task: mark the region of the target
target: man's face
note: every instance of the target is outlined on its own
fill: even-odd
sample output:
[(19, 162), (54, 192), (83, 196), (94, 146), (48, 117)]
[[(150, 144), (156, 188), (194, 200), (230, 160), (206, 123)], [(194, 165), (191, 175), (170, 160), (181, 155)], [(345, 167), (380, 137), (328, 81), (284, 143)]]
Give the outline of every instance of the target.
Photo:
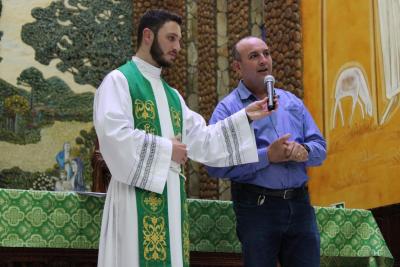
[(178, 54), (181, 48), (180, 45), (180, 41), (182, 37), (181, 34), (181, 30), (180, 25), (173, 21), (169, 21), (164, 24), (159, 30), (153, 41), (150, 51), (150, 53), (154, 61), (161, 67), (168, 67), (172, 65)]
[(240, 55), (240, 60), (237, 64), (237, 69), (242, 79), (246, 86), (250, 89), (263, 87), (264, 77), (272, 73), (272, 60), (269, 49), (265, 42), (258, 38), (248, 38), (244, 39), (237, 44), (237, 50)]

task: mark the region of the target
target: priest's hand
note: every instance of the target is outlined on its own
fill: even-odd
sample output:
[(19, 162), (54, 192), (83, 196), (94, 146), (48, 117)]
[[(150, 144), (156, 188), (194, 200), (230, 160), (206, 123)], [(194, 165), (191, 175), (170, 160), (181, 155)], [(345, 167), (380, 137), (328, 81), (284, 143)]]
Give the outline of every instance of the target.
[(171, 140), (172, 144), (172, 155), (171, 159), (177, 163), (180, 164), (185, 164), (188, 158), (187, 157), (187, 150), (186, 145), (182, 143), (176, 138), (172, 138)]
[(267, 149), (267, 153), (269, 161), (275, 163), (288, 161), (290, 157), (291, 153), (290, 141), (289, 143), (288, 139), (290, 138), (290, 134), (286, 134), (269, 145)]
[(271, 111), (269, 111), (267, 105), (268, 107), (267, 101), (268, 103), (268, 96), (263, 99), (258, 101), (253, 102), (246, 107), (245, 110), (248, 117), (251, 121), (260, 119), (266, 116), (271, 114), (273, 112), (278, 108), (278, 104), (277, 97), (274, 98), (275, 105), (275, 109)]
[(308, 160), (308, 152), (304, 146), (296, 142), (289, 142), (288, 147), (291, 152), (290, 151), (289, 160), (290, 160), (298, 162), (304, 162)]

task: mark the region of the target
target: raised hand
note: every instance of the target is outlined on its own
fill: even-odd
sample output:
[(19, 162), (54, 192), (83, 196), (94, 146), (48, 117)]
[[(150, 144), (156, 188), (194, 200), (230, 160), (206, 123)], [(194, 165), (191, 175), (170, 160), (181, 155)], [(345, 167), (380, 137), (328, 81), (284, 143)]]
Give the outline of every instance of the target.
[(269, 115), (273, 112), (278, 108), (278, 103), (277, 98), (274, 99), (275, 105), (275, 109), (271, 111), (268, 110), (267, 105), (268, 99), (266, 96), (264, 99), (257, 101), (253, 102), (247, 106), (245, 110), (248, 117), (252, 120), (257, 120)]

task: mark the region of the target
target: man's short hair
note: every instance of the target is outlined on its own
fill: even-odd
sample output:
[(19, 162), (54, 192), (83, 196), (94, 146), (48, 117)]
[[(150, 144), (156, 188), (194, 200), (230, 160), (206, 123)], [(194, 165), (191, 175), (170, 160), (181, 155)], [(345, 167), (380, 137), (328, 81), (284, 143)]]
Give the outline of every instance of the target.
[(248, 39), (255, 38), (262, 40), (264, 42), (266, 42), (262, 39), (254, 36), (246, 36), (242, 38), (234, 44), (231, 51), (231, 55), (233, 59), (233, 60), (240, 61), (241, 61), (241, 56), (237, 49), (237, 45), (244, 40)]
[(234, 44), (232, 48), (231, 53), (233, 60), (240, 61), (241, 61), (240, 53), (238, 52), (237, 47), (236, 48), (238, 42)]
[(139, 48), (141, 44), (143, 36), (143, 31), (146, 27), (152, 30), (156, 37), (159, 30), (166, 22), (173, 21), (180, 25), (182, 24), (182, 18), (178, 15), (174, 13), (164, 10), (148, 10), (141, 18), (138, 26), (137, 41), (137, 47)]
[(244, 40), (247, 39), (253, 38), (253, 36), (247, 36), (243, 37), (233, 45), (232, 49), (231, 54), (234, 60), (241, 61), (241, 56), (237, 49), (237, 45)]

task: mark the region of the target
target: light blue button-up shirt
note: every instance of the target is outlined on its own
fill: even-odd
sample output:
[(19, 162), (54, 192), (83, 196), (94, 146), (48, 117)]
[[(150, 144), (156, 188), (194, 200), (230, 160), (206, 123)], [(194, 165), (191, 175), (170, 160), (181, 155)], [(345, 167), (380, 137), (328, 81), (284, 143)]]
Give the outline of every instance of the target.
[[(253, 184), (272, 189), (283, 189), (300, 187), (307, 182), (308, 178), (306, 167), (321, 165), (326, 157), (326, 142), (314, 121), (311, 115), (301, 100), (291, 93), (280, 89), (275, 89), (276, 94), (279, 96), (279, 106), (277, 111), (266, 117), (251, 123), (254, 130), (258, 152), (259, 162), (223, 168), (207, 167), (209, 174), (214, 177), (228, 178), (236, 182)], [(297, 162), (291, 161), (280, 163), (275, 163), (269, 162), (267, 152), (268, 146), (273, 142), (287, 133), (291, 133), (290, 141), (295, 141), (301, 144), (306, 144), (310, 149), (308, 162)], [(210, 124), (214, 124), (240, 110), (257, 99), (246, 87), (241, 81), (238, 86), (218, 104), (210, 120)]]

